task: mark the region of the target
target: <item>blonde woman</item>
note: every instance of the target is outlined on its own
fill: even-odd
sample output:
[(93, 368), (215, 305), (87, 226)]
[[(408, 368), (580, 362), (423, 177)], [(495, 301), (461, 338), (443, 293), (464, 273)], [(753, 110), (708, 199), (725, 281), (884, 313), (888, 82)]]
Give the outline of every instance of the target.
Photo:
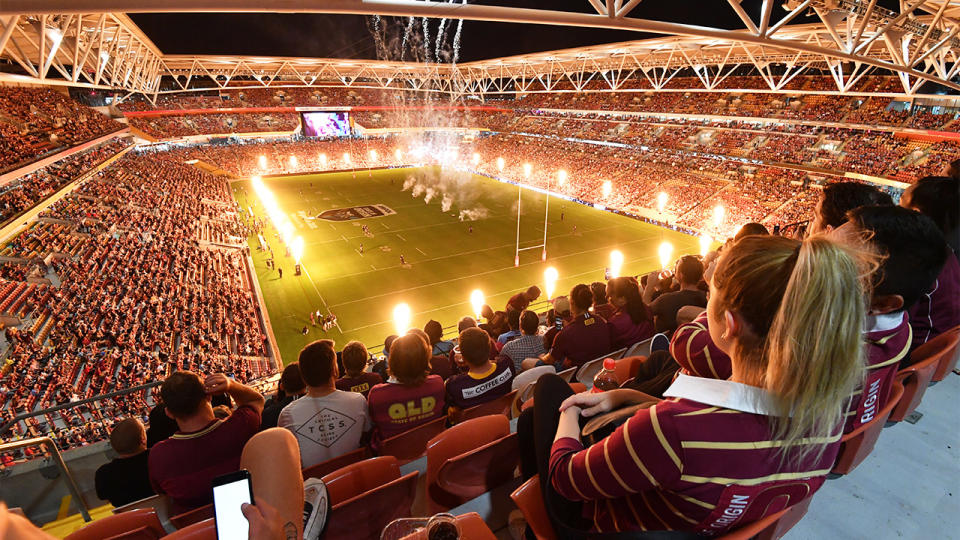
[(837, 455), (847, 402), (865, 373), (860, 331), (865, 315), (864, 261), (871, 258), (818, 235), (801, 242), (780, 237), (752, 236), (743, 238), (723, 252), (712, 279), (708, 315), (712, 340), (732, 358), (733, 374), (730, 380), (717, 380), (681, 375), (664, 394), (665, 399), (639, 411), (609, 436), (585, 449), (579, 438), (582, 418), (652, 398), (630, 389), (570, 396), (569, 387), (547, 375), (538, 382), (532, 422), (520, 426), (523, 443), (533, 438), (537, 470), (543, 480), (545, 501), (560, 536), (573, 536), (575, 531), (683, 530), (713, 536), (744, 525), (809, 496), (821, 486)]

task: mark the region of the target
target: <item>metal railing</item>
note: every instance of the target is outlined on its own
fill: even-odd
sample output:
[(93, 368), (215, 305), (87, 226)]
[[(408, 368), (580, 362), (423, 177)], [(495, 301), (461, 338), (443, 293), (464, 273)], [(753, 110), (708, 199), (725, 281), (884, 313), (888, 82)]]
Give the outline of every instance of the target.
[(63, 475), (72, 496), (76, 501), (84, 521), (88, 522), (92, 521), (88, 506), (82, 495), (76, 482), (69, 470), (54, 440), (49, 437), (46, 436), (42, 437), (37, 437), (4, 443), (0, 443), (0, 452), (17, 450), (28, 447), (37, 446), (46, 447), (49, 453), (54, 459), (56, 466)]

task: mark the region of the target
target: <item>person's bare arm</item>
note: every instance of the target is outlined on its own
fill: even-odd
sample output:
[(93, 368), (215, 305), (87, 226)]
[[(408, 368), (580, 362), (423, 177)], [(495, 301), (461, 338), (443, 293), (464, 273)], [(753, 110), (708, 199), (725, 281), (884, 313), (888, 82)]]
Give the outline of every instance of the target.
[(648, 305), (652, 303), (654, 299), (653, 297), (659, 284), (660, 280), (658, 271), (655, 271), (648, 274), (642, 296), (642, 301)]
[(256, 390), (251, 387), (244, 385), (229, 378), (223, 374), (215, 374), (207, 377), (204, 382), (205, 391), (209, 394), (214, 395), (225, 392), (236, 402), (238, 406), (248, 406), (254, 409), (259, 413), (262, 413), (264, 407), (265, 401), (264, 397)]

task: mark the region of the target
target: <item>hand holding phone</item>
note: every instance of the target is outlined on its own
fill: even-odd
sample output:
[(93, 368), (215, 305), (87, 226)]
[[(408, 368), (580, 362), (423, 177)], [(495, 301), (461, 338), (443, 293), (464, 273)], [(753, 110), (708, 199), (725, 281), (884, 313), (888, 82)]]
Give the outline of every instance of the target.
[(243, 504), (253, 504), (252, 482), (249, 471), (244, 469), (215, 478), (212, 482), (216, 528), (218, 540), (246, 540), (249, 536), (249, 523), (242, 510)]

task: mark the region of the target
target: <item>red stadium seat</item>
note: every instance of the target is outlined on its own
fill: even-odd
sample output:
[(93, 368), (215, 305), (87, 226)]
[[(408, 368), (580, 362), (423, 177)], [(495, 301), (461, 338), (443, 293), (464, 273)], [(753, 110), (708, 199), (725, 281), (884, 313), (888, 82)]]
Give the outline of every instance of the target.
[(427, 451), (426, 489), (433, 513), (457, 506), (510, 480), (519, 462), (519, 447), (516, 433), (511, 434), (509, 421), (504, 415), (496, 414), (469, 420), (444, 431), (429, 441)]
[(417, 486), (418, 472), (414, 471), (380, 486), (334, 505), (328, 519), (324, 539), (329, 540), (349, 539), (378, 539), (382, 530), (393, 520), (410, 516)]
[(103, 540), (108, 538), (112, 539), (135, 540), (156, 540), (166, 535), (155, 510), (151, 509), (135, 509), (123, 513), (111, 515), (93, 522), (65, 537), (65, 540)]
[(944, 379), (946, 375), (955, 369), (960, 358), (960, 325), (946, 331), (932, 340), (914, 350), (911, 354), (911, 361), (915, 362), (920, 361), (928, 356), (935, 354), (939, 351), (943, 352), (936, 370), (933, 375), (932, 382), (938, 382)]
[(889, 423), (901, 422), (919, 406), (935, 371), (945, 351), (941, 351), (940, 354), (934, 354), (897, 372), (896, 380), (900, 382), (904, 389), (903, 395), (893, 409), (888, 419)]
[(461, 423), (468, 420), (494, 414), (500, 414), (511, 417), (511, 406), (518, 391), (514, 390), (489, 402), (466, 409), (453, 414), (454, 423)]
[(895, 381), (890, 393), (887, 404), (882, 408), (872, 420), (843, 436), (840, 450), (831, 473), (835, 475), (844, 475), (849, 473), (853, 470), (867, 457), (874, 447), (890, 414), (903, 395), (904, 388), (899, 381)]
[(217, 535), (215, 521), (214, 519), (207, 519), (178, 530), (164, 537), (164, 540), (217, 540)]
[(211, 504), (171, 517), (170, 520), (171, 524), (178, 529), (181, 529), (193, 524), (209, 519), (214, 517), (214, 509), (212, 504)]
[(622, 384), (631, 378), (635, 377), (642, 363), (646, 360), (646, 356), (629, 356), (617, 360), (615, 371), (618, 381)]
[(401, 465), (417, 459), (424, 455), (427, 443), (431, 438), (445, 429), (446, 417), (442, 417), (382, 441), (380, 449), (380, 455), (396, 457)]
[(326, 487), (331, 504), (335, 505), (401, 477), (398, 463), (395, 457), (383, 456), (369, 459), (349, 465), (321, 477)]
[(528, 525), (538, 540), (556, 540), (557, 536), (554, 530), (542, 498), (541, 488), (538, 474), (533, 476), (509, 495), (522, 512)]
[(371, 456), (368, 447), (363, 447), (358, 449), (307, 468), (303, 469), (302, 473), (304, 480), (311, 478), (321, 478), (326, 475), (341, 468), (363, 460)]

